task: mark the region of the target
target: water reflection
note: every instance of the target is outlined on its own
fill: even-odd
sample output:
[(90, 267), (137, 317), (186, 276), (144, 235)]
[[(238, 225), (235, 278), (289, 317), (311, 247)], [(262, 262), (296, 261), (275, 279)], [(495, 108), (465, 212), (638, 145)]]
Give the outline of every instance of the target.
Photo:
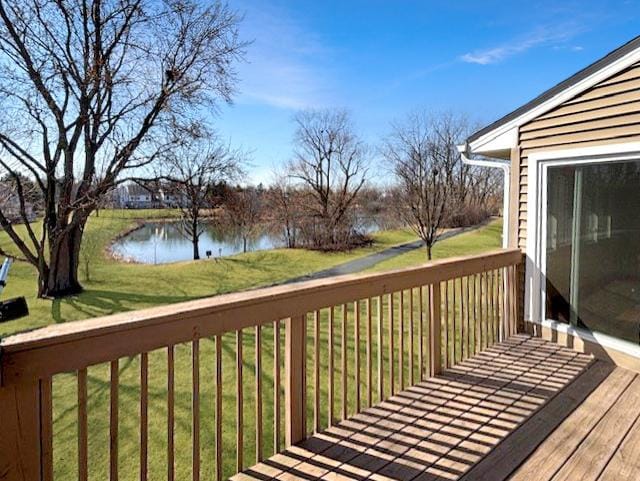
[[(193, 246), (189, 239), (184, 236), (178, 222), (149, 222), (115, 242), (112, 248), (113, 253), (119, 257), (142, 263), (155, 264), (189, 260), (193, 258)], [(202, 258), (206, 258), (206, 252), (211, 251), (212, 257), (227, 256), (243, 252), (243, 242), (241, 238), (223, 232), (213, 226), (208, 225), (200, 238), (200, 254)], [(247, 251), (265, 250), (283, 247), (283, 242), (277, 236), (266, 233), (249, 240)]]

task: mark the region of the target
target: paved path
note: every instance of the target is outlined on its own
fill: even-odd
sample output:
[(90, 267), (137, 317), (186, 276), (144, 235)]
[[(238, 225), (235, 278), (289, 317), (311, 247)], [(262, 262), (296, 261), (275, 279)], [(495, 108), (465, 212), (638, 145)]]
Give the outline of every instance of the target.
[[(368, 269), (381, 262), (420, 248), (424, 248), (424, 244), (422, 240), (412, 242), (394, 246), (376, 253), (353, 260), (333, 267), (328, 269), (286, 280), (281, 284), (287, 284), (310, 280), (320, 279), (347, 274), (356, 273)], [(487, 224), (480, 225), (462, 228), (455, 228), (447, 231), (440, 236), (439, 241), (441, 241), (481, 227)]]

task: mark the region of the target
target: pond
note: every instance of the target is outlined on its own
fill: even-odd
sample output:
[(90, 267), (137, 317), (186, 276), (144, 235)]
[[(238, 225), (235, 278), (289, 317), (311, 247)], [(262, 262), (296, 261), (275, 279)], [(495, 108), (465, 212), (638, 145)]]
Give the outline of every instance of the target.
[[(193, 247), (191, 241), (182, 234), (180, 222), (149, 222), (115, 242), (110, 250), (118, 257), (141, 263), (156, 264), (184, 261), (193, 259)], [(243, 252), (243, 243), (241, 238), (224, 233), (209, 224), (201, 236), (199, 245), (201, 258), (206, 258), (206, 251), (211, 251), (212, 257), (227, 256)], [(268, 234), (263, 234), (248, 242), (248, 251), (266, 250), (283, 247), (283, 241), (276, 236)]]
[[(191, 241), (182, 233), (180, 222), (148, 222), (115, 242), (111, 248), (113, 254), (118, 257), (140, 263), (151, 264), (158, 264), (193, 260), (193, 247)], [(212, 225), (207, 225), (200, 238), (199, 247), (201, 258), (206, 258), (206, 252), (211, 251), (211, 257), (229, 256), (243, 252), (243, 242), (241, 238), (224, 232)], [(248, 241), (247, 250), (252, 251), (266, 250), (284, 247), (284, 240), (277, 235), (270, 233), (264, 233)], [(360, 222), (360, 231), (368, 233), (372, 233), (379, 229), (374, 219)]]

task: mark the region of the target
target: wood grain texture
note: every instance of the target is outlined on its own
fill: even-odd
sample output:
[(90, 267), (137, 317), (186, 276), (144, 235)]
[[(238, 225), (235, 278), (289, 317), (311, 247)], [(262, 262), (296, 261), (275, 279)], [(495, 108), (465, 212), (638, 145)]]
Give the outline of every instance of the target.
[(11, 481), (28, 481), (39, 478), (40, 472), (40, 415), (40, 388), (38, 381), (27, 382), (0, 388), (0, 427), (0, 479)]

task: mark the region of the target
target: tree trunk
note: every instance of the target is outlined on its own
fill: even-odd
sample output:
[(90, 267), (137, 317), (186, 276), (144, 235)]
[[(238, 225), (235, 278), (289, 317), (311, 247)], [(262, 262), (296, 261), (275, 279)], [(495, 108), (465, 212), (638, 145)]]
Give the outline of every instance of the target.
[(427, 245), (427, 256), (429, 261), (432, 260), (432, 245), (428, 244)]
[(194, 260), (198, 260), (200, 259), (199, 248), (199, 239), (196, 237), (195, 236), (192, 240), (193, 246), (193, 258)]
[(246, 253), (247, 251), (247, 237), (243, 237), (243, 253)]
[(200, 260), (199, 247), (199, 237), (200, 233), (198, 229), (199, 225), (199, 212), (195, 211), (192, 211), (191, 216), (192, 221), (191, 224), (191, 232), (193, 248), (193, 260)]
[(40, 275), (39, 287), (38, 297), (46, 297), (57, 298), (78, 293), (82, 291), (82, 287), (78, 280), (79, 258), (80, 248), (82, 239), (84, 222), (82, 224), (69, 228), (68, 232), (57, 236), (50, 240), (49, 255), (49, 265), (47, 270), (41, 270)]

